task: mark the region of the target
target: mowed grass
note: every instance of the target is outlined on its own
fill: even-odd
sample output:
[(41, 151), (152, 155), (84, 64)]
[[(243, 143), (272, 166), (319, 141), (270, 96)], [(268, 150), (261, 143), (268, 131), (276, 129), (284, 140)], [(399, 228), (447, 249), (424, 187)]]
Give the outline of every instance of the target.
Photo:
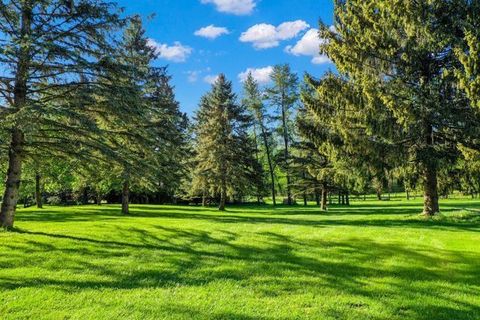
[(480, 201), (450, 200), (442, 202), (443, 216), (428, 221), (419, 215), (421, 207), (420, 201), (356, 202), (350, 207), (333, 207), (324, 214), (313, 206), (280, 207), (260, 206), (231, 207), (223, 214), (212, 208), (169, 206), (132, 206), (132, 216), (120, 216), (118, 206), (50, 207), (42, 210), (23, 209), (18, 212), (15, 232), (0, 232), (0, 319), (329, 319), (480, 319)]

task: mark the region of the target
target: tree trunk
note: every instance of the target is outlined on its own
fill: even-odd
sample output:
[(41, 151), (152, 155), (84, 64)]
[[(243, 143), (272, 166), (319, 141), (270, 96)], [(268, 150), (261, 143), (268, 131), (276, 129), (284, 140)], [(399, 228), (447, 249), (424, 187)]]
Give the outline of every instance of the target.
[(284, 146), (285, 150), (284, 151), (285, 163), (287, 183), (287, 204), (292, 206), (291, 181), (289, 166), (289, 143), (287, 123), (287, 114), (285, 98), (285, 93), (282, 93), (282, 120), (283, 130)]
[(307, 195), (305, 192), (303, 194), (304, 206), (308, 206), (308, 202)]
[(19, 196), (19, 190), (21, 178), (23, 154), (24, 137), (23, 132), (17, 129), (14, 129), (12, 135), (12, 139), (9, 151), (9, 159), (7, 177), (5, 184), (5, 189), (1, 208), (0, 219), (1, 226), (4, 228), (9, 228), (13, 227), (16, 207)]
[(267, 159), (271, 181), (271, 189), (273, 204), (275, 207), (276, 203), (275, 179), (273, 169), (273, 165), (270, 152), (270, 147), (268, 141), (268, 139), (265, 127), (264, 128), (263, 124), (261, 125), (262, 129), (262, 134), (264, 142)]
[(345, 194), (345, 202), (347, 206), (350, 206), (350, 195), (348, 189)]
[(322, 187), (321, 196), (321, 209), (322, 211), (326, 211), (327, 209), (327, 202), (328, 192), (326, 187)]
[(423, 213), (427, 216), (432, 216), (440, 212), (439, 207), (439, 203), (437, 187), (437, 170), (432, 166), (427, 166), (424, 170), (424, 175), (423, 180), (424, 178), (424, 208)]
[[(424, 192), (424, 208), (423, 213), (427, 216), (432, 216), (440, 212), (439, 205), (437, 176), (436, 159), (431, 157), (425, 161), (424, 166), (423, 172)], [(433, 130), (432, 126), (428, 124), (426, 127), (426, 144), (432, 151), (434, 142), (433, 137)]]
[(102, 196), (100, 192), (97, 192), (96, 197), (96, 204), (99, 206), (101, 206), (102, 202)]
[(381, 191), (377, 190), (376, 192), (377, 198), (380, 202), (382, 200), (382, 196)]
[(122, 212), (124, 215), (128, 215), (130, 213), (129, 210), (129, 197), (130, 193), (129, 186), (129, 182), (130, 181), (126, 180), (123, 182), (122, 195)]
[[(13, 228), (16, 207), (19, 195), (19, 190), (21, 178), (24, 147), (24, 134), (20, 127), (16, 126), (11, 129), (11, 140), (8, 155), (9, 158), (8, 162), (7, 177), (5, 183), (5, 189), (0, 212), (0, 223), (3, 228)], [(29, 44), (31, 31), (32, 15), (31, 1), (27, 1), (22, 5), (21, 26), (20, 36), (21, 40), (15, 77), (15, 82), (13, 90), (13, 107), (17, 112), (25, 107), (27, 96), (27, 86), (28, 72), (31, 58), (30, 55), (31, 46)]]
[(203, 191), (202, 200), (202, 207), (206, 207), (207, 205), (207, 195), (205, 190)]
[(37, 208), (42, 209), (43, 207), (41, 185), (41, 177), (39, 173), (37, 172), (36, 171), (35, 180), (35, 197)]
[(225, 211), (226, 209), (226, 191), (223, 187), (222, 189), (220, 199), (219, 207), (219, 211)]
[(319, 206), (321, 205), (320, 198), (320, 193), (318, 189), (319, 188), (315, 188), (315, 197), (316, 205)]

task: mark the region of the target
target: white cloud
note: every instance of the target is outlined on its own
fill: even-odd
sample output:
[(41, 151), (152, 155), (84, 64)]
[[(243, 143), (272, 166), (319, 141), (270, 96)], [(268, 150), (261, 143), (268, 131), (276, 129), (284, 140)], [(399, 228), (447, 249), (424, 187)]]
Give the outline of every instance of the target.
[(247, 15), (252, 13), (256, 6), (256, 0), (201, 0), (201, 4), (214, 4), (219, 12), (235, 14), (236, 15)]
[(228, 29), (223, 27), (217, 27), (213, 25), (208, 25), (210, 26), (204, 27), (202, 28), (196, 31), (195, 31), (194, 35), (210, 39), (212, 40), (217, 38), (223, 35), (229, 34), (230, 33)]
[(285, 49), (286, 52), (296, 56), (312, 56), (312, 63), (317, 64), (321, 64), (330, 63), (331, 61), (326, 55), (320, 54), (320, 45), (326, 42), (325, 40), (320, 38), (317, 29), (311, 29), (305, 33), (305, 35), (293, 46), (287, 46)]
[(297, 20), (283, 23), (276, 27), (270, 24), (258, 24), (251, 27), (246, 31), (241, 34), (240, 41), (243, 42), (248, 42), (253, 44), (254, 48), (259, 49), (264, 49), (276, 47), (279, 45), (280, 41), (288, 40), (296, 37), (303, 31), (310, 27), (304, 20)]
[(205, 82), (212, 85), (216, 82), (219, 76), (220, 75), (208, 75), (203, 78), (204, 82)]
[(201, 72), (197, 70), (192, 70), (194, 71), (188, 71), (186, 72), (187, 76), (187, 80), (191, 83), (194, 83), (198, 81), (198, 78)]
[(164, 44), (159, 43), (152, 39), (148, 39), (148, 45), (153, 48), (160, 58), (170, 61), (177, 62), (185, 62), (190, 55), (194, 50), (190, 47), (182, 45), (180, 42), (176, 42), (171, 46)]
[(260, 84), (265, 84), (270, 82), (271, 78), (270, 77), (273, 71), (273, 67), (271, 66), (266, 66), (268, 67), (260, 68), (249, 68), (243, 72), (241, 72), (238, 76), (239, 80), (242, 82), (246, 81), (247, 77), (251, 73), (254, 79)]

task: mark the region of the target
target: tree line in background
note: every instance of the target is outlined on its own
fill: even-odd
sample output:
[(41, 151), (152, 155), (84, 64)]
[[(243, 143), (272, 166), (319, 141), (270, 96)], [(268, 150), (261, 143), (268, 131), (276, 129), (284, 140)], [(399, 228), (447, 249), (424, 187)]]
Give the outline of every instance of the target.
[(273, 204), (315, 201), (324, 211), (333, 193), (341, 204), (349, 204), (351, 194), (362, 195), (374, 192), (380, 200), (395, 187), (410, 195), (420, 190), (424, 197), (424, 213), (431, 216), (439, 212), (439, 196), (446, 197), (455, 190), (474, 196), (480, 193), (479, 109), (480, 105), (480, 3), (468, 0), (442, 1), (335, 0), (335, 25), (320, 25), (319, 36), (322, 40), (318, 53), (327, 55), (337, 68), (319, 79), (307, 73), (302, 82), (287, 64), (273, 67), (270, 85), (260, 86), (250, 74), (245, 81), (242, 96), (238, 98), (225, 76), (221, 75), (202, 98), (193, 121), (180, 111), (167, 69), (152, 66), (157, 54), (149, 44), (139, 16), (122, 18), (122, 12), (113, 4), (102, 1), (10, 0), (0, 4), (0, 60), (3, 70), (0, 80), (0, 166), (5, 175), (0, 220), (3, 227), (12, 227), (18, 200), (35, 202), (39, 208), (46, 199), (50, 204), (121, 202), (123, 214), (129, 214), (129, 202), (148, 203), (176, 202), (216, 204), (224, 211), (227, 203), (272, 200)]

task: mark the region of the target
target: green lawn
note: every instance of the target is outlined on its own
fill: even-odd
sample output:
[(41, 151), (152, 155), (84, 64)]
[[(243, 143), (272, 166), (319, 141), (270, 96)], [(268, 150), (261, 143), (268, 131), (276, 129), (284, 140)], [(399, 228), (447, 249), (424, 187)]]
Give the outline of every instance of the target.
[(320, 213), (316, 207), (234, 207), (223, 213), (199, 207), (157, 206), (133, 206), (131, 217), (120, 216), (118, 206), (52, 207), (39, 211), (32, 209), (19, 210), (14, 232), (0, 232), (0, 319), (286, 319), (418, 319), (451, 320), (480, 319), (480, 213), (480, 203), (466, 200), (443, 201), (443, 216), (426, 222), (418, 213), (422, 210), (419, 202), (355, 202), (352, 207), (332, 207), (328, 213)]

